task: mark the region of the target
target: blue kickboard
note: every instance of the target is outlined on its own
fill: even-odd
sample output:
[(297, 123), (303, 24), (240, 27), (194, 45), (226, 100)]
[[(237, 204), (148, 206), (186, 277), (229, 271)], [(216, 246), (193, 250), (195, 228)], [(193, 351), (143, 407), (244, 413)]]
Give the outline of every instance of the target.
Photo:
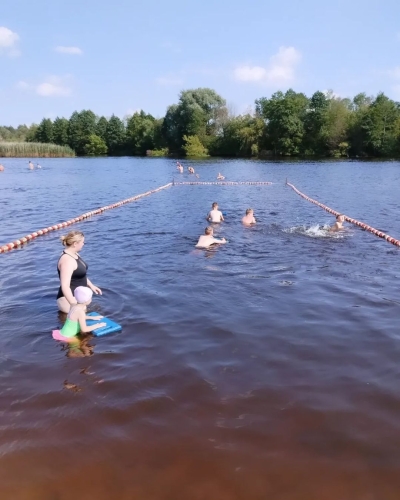
[[(118, 331), (122, 330), (122, 326), (113, 321), (106, 317), (104, 317), (100, 320), (87, 320), (87, 325), (90, 326), (96, 323), (105, 322), (107, 326), (93, 330), (92, 333), (96, 336), (101, 336)], [(100, 316), (100, 314), (96, 312), (91, 312), (86, 315), (90, 316)]]

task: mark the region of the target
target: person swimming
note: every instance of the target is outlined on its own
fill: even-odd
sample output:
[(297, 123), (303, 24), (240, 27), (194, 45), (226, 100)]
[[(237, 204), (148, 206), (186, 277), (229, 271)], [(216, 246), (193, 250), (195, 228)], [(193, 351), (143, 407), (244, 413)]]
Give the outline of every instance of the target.
[(196, 243), (196, 248), (208, 248), (212, 245), (217, 244), (225, 244), (226, 242), (225, 238), (219, 239), (214, 237), (213, 234), (213, 228), (209, 226), (205, 228), (205, 234), (200, 236), (197, 245)]
[(0, 171), (4, 171), (4, 167), (1, 163), (0, 166)]
[(209, 213), (206, 218), (207, 221), (214, 223), (219, 223), (225, 220), (224, 219), (222, 212), (218, 210), (218, 204), (219, 203), (215, 202), (212, 205), (212, 209)]
[(37, 164), (37, 169), (41, 169), (43, 167), (39, 164)]
[(34, 165), (32, 161), (29, 161), (28, 166), (29, 169), (32, 170), (34, 169)]
[(253, 209), (249, 208), (246, 210), (246, 214), (242, 219), (242, 223), (246, 225), (252, 225), (256, 224), (256, 219), (255, 221), (254, 213)]
[(329, 228), (329, 232), (336, 232), (344, 229), (343, 224), (345, 220), (345, 216), (340, 214), (336, 216), (336, 221), (334, 225)]
[(100, 320), (103, 316), (86, 316), (86, 308), (91, 302), (93, 293), (90, 288), (84, 286), (80, 286), (75, 289), (74, 294), (77, 304), (71, 306), (71, 308), (69, 312), (65, 323), (61, 330), (53, 330), (52, 335), (55, 340), (59, 340), (67, 342), (73, 341), (78, 333), (89, 333), (96, 329), (106, 326), (105, 322), (97, 323), (91, 326), (87, 326), (86, 321), (87, 319), (92, 320)]
[(194, 168), (191, 166), (188, 167), (188, 171), (190, 174), (194, 174), (195, 172)]
[(177, 165), (176, 169), (181, 173), (183, 173), (184, 168), (183, 167), (180, 162), (177, 161)]
[(223, 180), (226, 178), (220, 173), (218, 173), (217, 180)]

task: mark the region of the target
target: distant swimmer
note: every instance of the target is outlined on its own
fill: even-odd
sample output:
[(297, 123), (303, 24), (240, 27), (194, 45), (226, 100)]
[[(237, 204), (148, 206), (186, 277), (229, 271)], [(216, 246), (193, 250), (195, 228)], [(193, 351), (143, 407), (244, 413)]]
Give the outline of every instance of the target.
[(194, 174), (195, 172), (194, 168), (190, 166), (188, 167), (188, 171), (190, 174)]
[(3, 165), (1, 163), (0, 165), (0, 170), (1, 172), (5, 170)]
[(337, 215), (335, 224), (331, 227), (330, 226), (329, 232), (335, 232), (340, 231), (344, 229), (343, 224), (345, 220), (345, 216), (343, 215)]
[(32, 170), (34, 169), (34, 165), (31, 160), (30, 162), (29, 160), (28, 167), (31, 171)]
[(176, 169), (181, 173), (183, 173), (183, 169), (184, 171), (182, 164), (181, 166), (180, 162), (177, 161), (177, 165)]
[(197, 245), (196, 243), (196, 248), (208, 248), (212, 245), (217, 244), (225, 244), (226, 242), (225, 238), (220, 239), (216, 238), (214, 238), (213, 233), (213, 228), (209, 226), (205, 228), (205, 234), (200, 236)]
[(217, 180), (224, 180), (225, 178), (220, 172), (217, 177)]
[(213, 223), (219, 223), (225, 220), (224, 219), (222, 212), (218, 210), (218, 204), (219, 203), (215, 202), (212, 205), (212, 209), (207, 216), (206, 220)]
[(37, 164), (37, 169), (41, 169), (43, 167), (39, 164)]
[(246, 214), (242, 219), (242, 223), (246, 225), (252, 225), (256, 224), (256, 219), (255, 221), (254, 213), (253, 209), (249, 208), (246, 210)]

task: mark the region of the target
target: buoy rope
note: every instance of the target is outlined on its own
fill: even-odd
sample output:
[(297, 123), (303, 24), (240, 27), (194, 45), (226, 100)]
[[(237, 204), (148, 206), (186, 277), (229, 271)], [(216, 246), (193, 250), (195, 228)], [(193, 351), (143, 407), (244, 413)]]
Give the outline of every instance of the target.
[(236, 182), (232, 181), (210, 182), (197, 182), (193, 181), (195, 182), (174, 182), (174, 185), (270, 185), (273, 183), (271, 182), (254, 181), (250, 181)]
[[(396, 246), (400, 246), (400, 240), (394, 238), (389, 235), (353, 218), (344, 215), (346, 221), (364, 229)], [(342, 214), (336, 211), (325, 205), (309, 197), (297, 189), (294, 185), (286, 181), (286, 184), (294, 190), (298, 194), (305, 199), (318, 206), (328, 212), (336, 216)]]
[(0, 247), (0, 253), (4, 253), (13, 249), (17, 248), (26, 243), (38, 237), (53, 231), (61, 229), (88, 218), (102, 213), (107, 210), (113, 209), (134, 201), (167, 188), (173, 185), (172, 182), (163, 186), (129, 198), (107, 206), (91, 211), (85, 213), (77, 217), (61, 223), (53, 225), (43, 229), (34, 232), (12, 242), (4, 245)]

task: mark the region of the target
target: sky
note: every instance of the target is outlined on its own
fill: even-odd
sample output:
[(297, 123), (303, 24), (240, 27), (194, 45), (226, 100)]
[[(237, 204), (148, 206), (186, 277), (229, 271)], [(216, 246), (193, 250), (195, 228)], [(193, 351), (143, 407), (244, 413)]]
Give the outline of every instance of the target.
[(400, 102), (400, 0), (244, 0), (14, 0), (0, 4), (0, 125), (13, 125), (37, 123), (43, 118), (69, 117), (74, 110), (90, 109), (98, 115), (124, 117), (141, 109), (158, 117), (163, 117), (168, 106), (178, 101), (180, 90), (202, 87), (212, 88), (225, 98), (231, 113), (240, 114), (252, 110), (256, 98), (271, 96), (274, 92), (291, 88), (310, 96), (317, 90), (331, 90), (340, 97), (352, 97), (361, 91), (374, 96), (380, 91)]

